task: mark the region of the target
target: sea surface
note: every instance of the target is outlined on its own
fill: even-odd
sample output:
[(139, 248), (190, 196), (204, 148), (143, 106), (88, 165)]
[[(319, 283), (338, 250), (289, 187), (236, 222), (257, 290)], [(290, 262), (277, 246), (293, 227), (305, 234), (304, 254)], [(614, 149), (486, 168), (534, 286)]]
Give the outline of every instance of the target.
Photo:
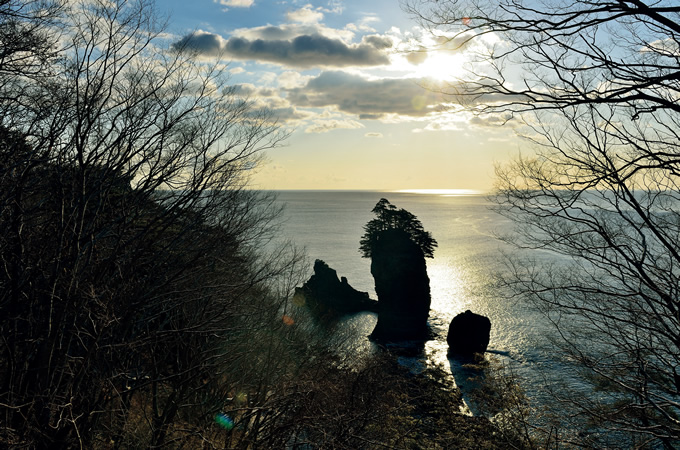
[[(413, 366), (414, 370), (428, 364), (439, 364), (450, 371), (459, 385), (464, 384), (467, 372), (456, 359), (447, 359), (446, 336), (451, 319), (457, 314), (469, 310), (489, 317), (492, 323), (489, 352), (518, 377), (530, 398), (540, 403), (549, 401), (542, 394), (546, 384), (562, 378), (569, 369), (556, 360), (547, 343), (551, 329), (544, 318), (517, 299), (512, 299), (498, 287), (497, 276), (506, 269), (506, 260), (518, 251), (497, 238), (512, 231), (513, 223), (495, 212), (486, 195), (355, 191), (279, 191), (277, 200), (285, 204), (283, 235), (305, 248), (310, 260), (310, 276), (314, 259), (323, 259), (355, 288), (369, 293), (372, 298), (377, 299), (370, 270), (370, 260), (360, 257), (359, 244), (365, 224), (375, 216), (371, 211), (380, 198), (386, 198), (394, 205), (412, 212), (439, 243), (433, 258), (426, 260), (432, 299), (429, 323), (436, 336), (435, 340), (428, 341), (420, 353), (402, 358), (403, 363)], [(375, 351), (375, 347), (367, 338), (376, 323), (376, 314), (362, 313), (345, 319), (335, 329), (351, 352)], [(553, 260), (559, 256), (537, 251), (532, 257)]]

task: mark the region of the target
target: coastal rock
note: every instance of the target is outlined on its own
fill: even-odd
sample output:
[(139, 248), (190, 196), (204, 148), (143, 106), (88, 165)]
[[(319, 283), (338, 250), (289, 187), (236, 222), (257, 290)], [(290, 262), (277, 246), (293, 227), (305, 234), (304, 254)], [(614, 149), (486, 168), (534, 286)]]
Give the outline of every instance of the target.
[(380, 233), (373, 249), (372, 255), (371, 272), (375, 281), (375, 289), (378, 296), (378, 321), (371, 335), (371, 339), (387, 341), (414, 340), (423, 340), (428, 338), (427, 321), (431, 302), (429, 282), (424, 254), (420, 247), (411, 240), (406, 232), (396, 229), (390, 229)]
[(455, 354), (463, 356), (471, 356), (476, 353), (484, 353), (488, 347), (490, 335), (491, 323), (490, 319), (486, 317), (467, 310), (463, 313), (459, 314), (453, 318), (450, 324), (447, 338), (447, 342), (449, 346), (449, 354)]
[(321, 260), (316, 260), (314, 264), (314, 273), (302, 287), (296, 288), (294, 298), (296, 303), (305, 305), (318, 316), (329, 316), (354, 313), (362, 311), (368, 311), (377, 312), (377, 302), (369, 298), (369, 293), (358, 291), (350, 286), (346, 278), (338, 279), (337, 272)]

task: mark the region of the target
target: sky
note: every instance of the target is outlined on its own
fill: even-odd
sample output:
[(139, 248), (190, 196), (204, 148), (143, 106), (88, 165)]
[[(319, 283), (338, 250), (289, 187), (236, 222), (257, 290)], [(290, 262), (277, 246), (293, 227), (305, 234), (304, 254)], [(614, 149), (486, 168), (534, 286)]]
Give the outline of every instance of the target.
[(501, 126), (497, 117), (474, 117), (458, 110), (454, 97), (436, 92), (437, 87), (449, 91), (470, 61), (474, 49), (423, 29), (401, 9), (398, 0), (224, 0), (166, 0), (158, 3), (159, 9), (169, 16), (168, 32), (174, 45), (187, 44), (196, 49), (201, 60), (225, 63), (231, 76), (230, 82), (257, 104), (272, 110), (280, 123), (291, 134), (282, 146), (267, 152), (266, 159), (253, 176), (253, 187), (264, 189), (354, 189), (365, 190), (452, 189), (489, 190), (493, 185), (494, 165), (518, 153), (521, 145), (510, 126)]

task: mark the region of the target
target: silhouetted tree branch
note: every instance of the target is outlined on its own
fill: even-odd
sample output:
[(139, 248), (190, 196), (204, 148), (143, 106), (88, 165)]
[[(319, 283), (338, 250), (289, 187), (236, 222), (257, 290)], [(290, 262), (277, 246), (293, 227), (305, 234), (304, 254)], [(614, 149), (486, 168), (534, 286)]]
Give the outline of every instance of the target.
[[(0, 224), (0, 308), (2, 341), (0, 355), (1, 442), (10, 445), (65, 447), (93, 447), (104, 435), (118, 446), (129, 444), (131, 425), (140, 431), (134, 446), (162, 446), (173, 439), (188, 439), (180, 424), (197, 424), (186, 415), (211, 416), (243, 378), (234, 375), (256, 349), (249, 345), (254, 335), (272, 327), (272, 316), (280, 316), (290, 290), (298, 280), (300, 255), (292, 248), (272, 245), (278, 211), (272, 196), (247, 190), (248, 177), (264, 149), (272, 148), (285, 137), (269, 113), (236, 96), (223, 72), (214, 66), (197, 64), (186, 50), (160, 48), (157, 39), (162, 29), (151, 1), (73, 1), (54, 9), (41, 9), (43, 2), (0, 2), (0, 34), (18, 46), (3, 48), (0, 70)], [(291, 364), (274, 354), (266, 360), (272, 370)], [(284, 340), (286, 327), (279, 325)]]
[(450, 91), (468, 110), (478, 114), (498, 114), (507, 119), (522, 117), (522, 132), (534, 150), (497, 169), (499, 210), (517, 222), (519, 234), (508, 239), (518, 247), (548, 250), (565, 258), (551, 266), (515, 260), (506, 286), (533, 302), (555, 324), (560, 352), (574, 362), (593, 391), (556, 393), (580, 413), (572, 425), (582, 433), (575, 439), (590, 445), (677, 446), (680, 441), (680, 402), (675, 375), (680, 365), (679, 265), (680, 261), (679, 195), (680, 111), (677, 100), (680, 93), (680, 8), (675, 2), (647, 2), (636, 0), (586, 2), (580, 0), (569, 3), (533, 3), (506, 1), (492, 4), (474, 1), (409, 1), (407, 7), (435, 30), (446, 31), (449, 38), (477, 46), (479, 36), (495, 36), (494, 45), (479, 45), (469, 78), (450, 84)]

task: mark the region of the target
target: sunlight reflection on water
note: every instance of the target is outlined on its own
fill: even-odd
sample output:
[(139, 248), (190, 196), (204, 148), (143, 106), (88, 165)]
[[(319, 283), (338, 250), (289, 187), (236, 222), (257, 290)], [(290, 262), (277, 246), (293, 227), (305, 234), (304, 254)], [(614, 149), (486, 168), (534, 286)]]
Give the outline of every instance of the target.
[(468, 189), (405, 189), (395, 191), (396, 193), (417, 194), (433, 195), (446, 196), (459, 196), (476, 195), (480, 195), (484, 193), (483, 191)]
[[(426, 343), (423, 353), (413, 363), (439, 364), (459, 375), (465, 372), (456, 361), (448, 359), (446, 337), (451, 318), (467, 309), (490, 318), (492, 325), (489, 348), (516, 373), (526, 378), (529, 391), (544, 382), (538, 368), (552, 367), (553, 363), (539, 347), (539, 342), (543, 341), (541, 322), (534, 313), (515, 301), (504, 300), (494, 282), (496, 276), (505, 269), (502, 252), (509, 249), (493, 236), (509, 231), (510, 223), (489, 208), (490, 204), (484, 196), (455, 194), (448, 192), (431, 193), (283, 191), (278, 198), (287, 204), (284, 234), (305, 247), (310, 259), (323, 259), (354, 287), (376, 298), (369, 260), (360, 257), (358, 248), (364, 225), (373, 217), (371, 210), (380, 197), (384, 197), (397, 207), (406, 209), (418, 217), (439, 243), (432, 259), (427, 259), (432, 301), (429, 323), (437, 338)], [(344, 350), (354, 354), (375, 351), (377, 347), (367, 339), (377, 320), (375, 313), (363, 313), (341, 319), (333, 329)], [(554, 367), (553, 372), (562, 369)]]

